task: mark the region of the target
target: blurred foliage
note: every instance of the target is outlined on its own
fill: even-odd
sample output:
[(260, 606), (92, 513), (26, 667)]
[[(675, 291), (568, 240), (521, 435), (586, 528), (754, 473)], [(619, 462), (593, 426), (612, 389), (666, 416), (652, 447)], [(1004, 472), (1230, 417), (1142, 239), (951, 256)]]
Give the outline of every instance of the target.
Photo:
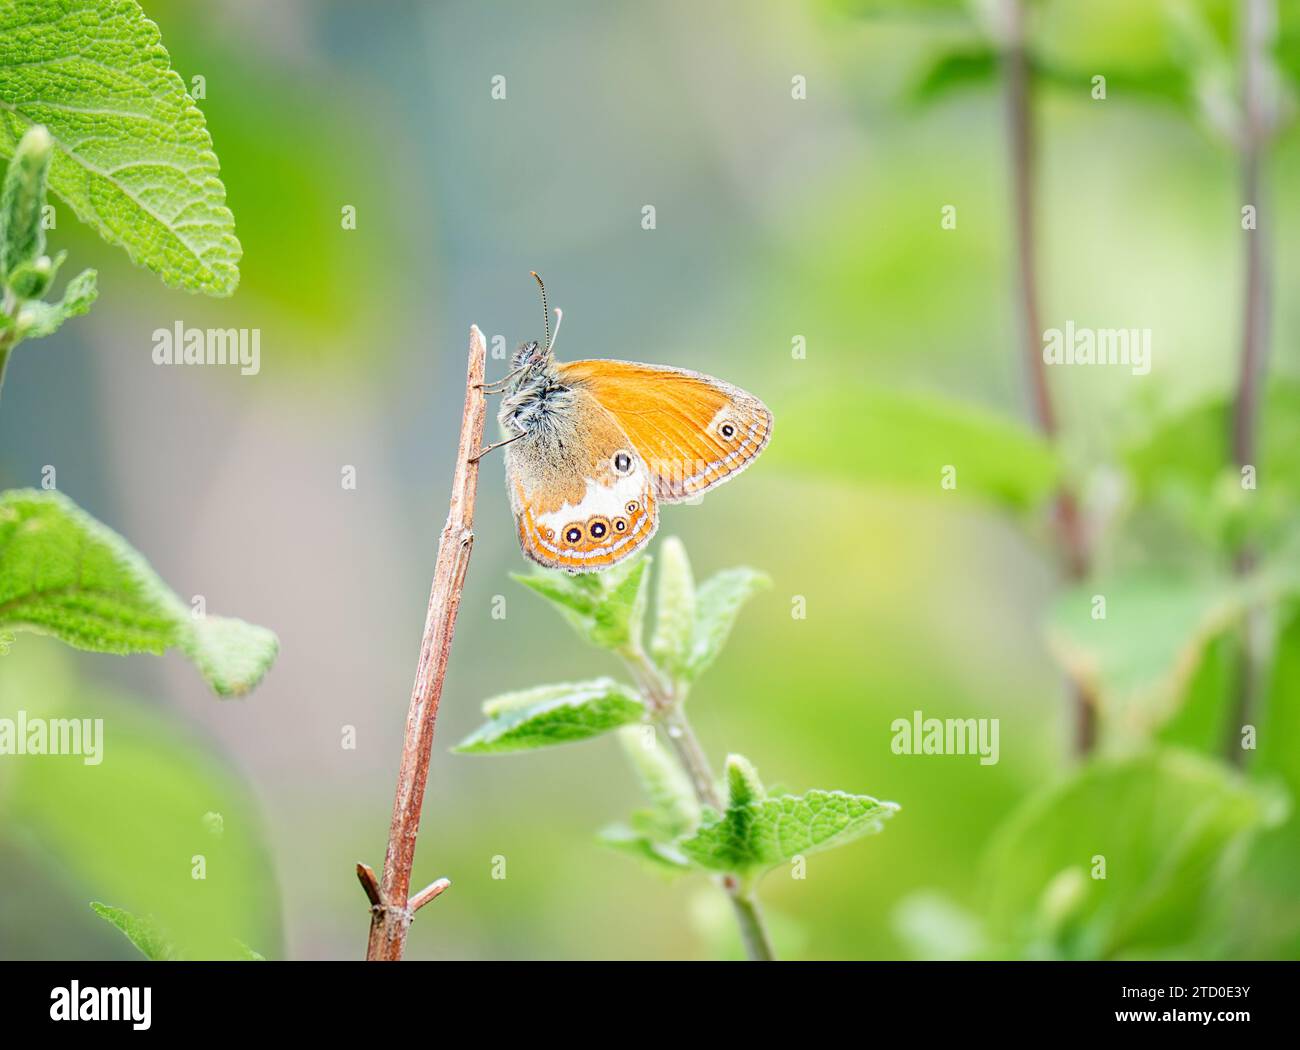
[[(57, 648), (41, 640), (25, 639), (0, 662), (0, 719), (62, 719), (102, 720), (99, 761), (88, 765), (81, 754), (5, 760), (0, 786), (0, 840), (54, 864), (70, 898), (80, 898), (86, 922), (97, 922), (85, 902), (103, 900), (136, 916), (171, 946), (173, 954), (190, 958), (242, 958), (237, 941), (279, 950), (279, 888), (268, 857), (259, 815), (238, 774), (215, 758), (207, 746), (158, 707), (78, 680)], [(79, 915), (45, 911), (30, 917), (33, 923), (73, 924)], [(204, 815), (221, 813), (220, 828)]]
[[(1285, 581), (1294, 562), (1297, 309), (1284, 293), (1297, 275), (1294, 91), (1284, 80), (1270, 175), (1277, 272), (1270, 383), (1256, 489), (1245, 489), (1229, 455), (1228, 414), (1240, 340), (1241, 233), (1233, 135), (1239, 76), (1235, 2), (1032, 0), (1028, 44), (1037, 115), (1043, 323), (1140, 324), (1156, 333), (1152, 375), (1055, 370), (1061, 440), (1046, 444), (1028, 426), (1010, 282), (1013, 262), (995, 3), (826, 0), (822, 5), (722, 5), (712, 22), (693, 7), (511, 6), (509, 19), (480, 5), (195, 5), (149, 1), (184, 83), (206, 76), (205, 112), (245, 251), (239, 296), (227, 302), (185, 301), (186, 317), (241, 315), (267, 332), (266, 379), (237, 403), (219, 381), (172, 378), (137, 394), (62, 363), (104, 350), (74, 323), (23, 366), (45, 369), (47, 402), (81, 407), (57, 429), (37, 410), (0, 412), (4, 468), (20, 477), (74, 454), (125, 510), (182, 485), (213, 491), (211, 536), (247, 535), (248, 514), (276, 553), (253, 568), (297, 637), (263, 703), (207, 715), (268, 809), (294, 955), (356, 956), (365, 935), (351, 865), (382, 850), (391, 779), (445, 464), (441, 452), (458, 416), (463, 354), (440, 349), (474, 320), (509, 343), (536, 329), (535, 304), (507, 291), (532, 266), (562, 289), (572, 356), (614, 356), (694, 366), (756, 391), (776, 413), (775, 443), (755, 469), (699, 507), (664, 511), (700, 565), (763, 564), (772, 581), (691, 706), (705, 749), (768, 756), (790, 783), (859, 784), (907, 806), (879, 844), (810, 856), (805, 882), (773, 871), (762, 892), (781, 955), (817, 958), (1023, 956), (1300, 957), (1300, 822), (1278, 800), (1300, 794), (1300, 618)], [(456, 880), (435, 917), (412, 927), (411, 955), (442, 958), (739, 957), (728, 902), (702, 879), (643, 879), (617, 851), (671, 877), (686, 871), (677, 841), (703, 818), (665, 747), (636, 724), (612, 731), (622, 744), (487, 762), (435, 761), (419, 862)], [(508, 512), (486, 460), (477, 543), (442, 715), (443, 740), (468, 737), (481, 717), (463, 698), (600, 677), (605, 653), (573, 646), (572, 632), (630, 640), (623, 611), (599, 624), (576, 591), (568, 625), (529, 596), (495, 619), (502, 569), (516, 563)], [(84, 905), (94, 899), (148, 921), (151, 904), (7, 834), (0, 864), (63, 918), (35, 940), (28, 903), (0, 905), (0, 944), (93, 955), (135, 950)], [(1231, 567), (1245, 542), (1255, 545), (1273, 660), (1244, 777), (1219, 764), (1232, 728), (1243, 599)], [(937, 717), (1000, 717), (1002, 761), (890, 755), (888, 724), (915, 708)], [(1096, 580), (1059, 594), (1048, 535), (1051, 491), (1063, 477), (1078, 483), (1097, 554)], [(1103, 693), (1102, 755), (1078, 769), (1066, 761), (1061, 635)], [(72, 220), (58, 231), (127, 294), (122, 315), (173, 316), (174, 305)], [(102, 659), (78, 664), (91, 679), (142, 676), (164, 727), (203, 698), (186, 691), (188, 675)], [(204, 560), (178, 544), (184, 521), (138, 512), (132, 538), (201, 578)], [(1300, 7), (1282, 2), (1273, 61), (1288, 81), (1300, 70)], [(641, 642), (675, 676), (692, 632), (683, 619), (660, 623)], [(118, 448), (136, 420), (157, 417), (159, 447), (183, 430), (195, 457)], [(212, 930), (221, 952), (236, 938), (273, 956), (283, 953), (273, 929)], [(360, 461), (362, 486), (339, 511), (337, 464)], [(650, 581), (675, 604), (668, 550), (656, 551), (657, 576)], [(487, 71), (509, 74), (510, 103), (489, 101)], [(46, 643), (20, 634), (0, 671)], [(193, 818), (220, 811), (230, 829), (239, 807), (204, 799)], [(125, 320), (115, 376), (136, 367)], [(362, 746), (339, 756), (337, 731), (355, 723)], [(642, 201), (659, 205), (659, 230), (636, 228)], [(808, 74), (808, 100), (787, 97), (791, 72)], [(340, 207), (358, 205), (358, 229), (340, 229)], [(614, 851), (583, 848), (600, 825)], [(1107, 621), (1089, 616), (1096, 593), (1108, 598)], [(496, 856), (509, 856), (509, 879), (488, 875)], [(1093, 855), (1107, 855), (1107, 880), (1091, 878)]]
[(1195, 954), (1200, 926), (1216, 895), (1231, 891), (1249, 839), (1262, 829), (1282, 823), (1287, 803), (1209, 761), (1175, 752), (1156, 752), (1136, 758), (1091, 766), (1027, 805), (1009, 820), (990, 847), (985, 863), (989, 922), (994, 943), (1007, 946), (1014, 955), (1087, 958), (1139, 957), (1180, 948)]
[[(1021, 510), (1039, 505), (1053, 490), (1059, 474), (1055, 453), (1047, 442), (1013, 420), (951, 399), (894, 390), (844, 388), (793, 404), (788, 411), (788, 432), (773, 457), (786, 464), (800, 463), (810, 472), (832, 472), (847, 479), (879, 486), (898, 487), (926, 494), (968, 496), (997, 508)], [(953, 468), (949, 483), (945, 483), (946, 468)], [(825, 449), (837, 450), (831, 457), (823, 453)]]

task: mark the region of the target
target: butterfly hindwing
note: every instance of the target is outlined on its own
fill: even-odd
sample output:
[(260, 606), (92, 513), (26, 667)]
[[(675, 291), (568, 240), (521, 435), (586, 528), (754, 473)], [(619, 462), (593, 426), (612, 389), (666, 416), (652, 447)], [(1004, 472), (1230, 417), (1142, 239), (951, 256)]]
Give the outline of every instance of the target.
[(749, 393), (713, 377), (689, 370), (611, 360), (586, 360), (556, 365), (561, 382), (592, 395), (612, 416), (646, 464), (656, 495), (661, 502), (680, 502), (704, 493), (744, 470), (765, 447), (772, 431), (772, 415), (763, 402)]
[(643, 548), (657, 530), (658, 512), (653, 480), (643, 457), (610, 413), (589, 392), (574, 389), (571, 402), (548, 426), (506, 446), (507, 481), (521, 547), (528, 557), (544, 566), (580, 572), (609, 568)]

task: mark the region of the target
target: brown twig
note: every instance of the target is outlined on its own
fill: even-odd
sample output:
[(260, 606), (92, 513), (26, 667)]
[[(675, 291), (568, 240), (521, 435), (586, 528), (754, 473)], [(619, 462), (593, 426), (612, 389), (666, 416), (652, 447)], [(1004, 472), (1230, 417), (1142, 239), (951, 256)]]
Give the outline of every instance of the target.
[[(1029, 57), (1027, 49), (1023, 0), (1004, 0), (1003, 59), (1016, 243), (1018, 299), (1024, 368), (1028, 380), (1035, 421), (1046, 438), (1055, 439), (1058, 427), (1043, 357), (1037, 281), (1037, 244), (1035, 222), (1035, 150)], [(1068, 483), (1062, 483), (1055, 497), (1053, 511), (1057, 542), (1066, 578), (1076, 584), (1089, 574), (1091, 559), (1085, 525), (1076, 492)], [(1088, 755), (1096, 743), (1096, 712), (1094, 699), (1080, 682), (1070, 677), (1067, 682), (1074, 718), (1073, 747), (1077, 755)]]
[(478, 460), (487, 413), (483, 389), (487, 349), (482, 334), (475, 325), (470, 331), (466, 397), (448, 516), (441, 534), (419, 659), (408, 715), (382, 882), (376, 886), (373, 872), (364, 865), (358, 865), (358, 876), (371, 901), (372, 915), (366, 959), (395, 962), (401, 959), (413, 912), (442, 893), (450, 883), (443, 878), (408, 899), (422, 806), (431, 756), (436, 717), (474, 537), (472, 530), (478, 472)]

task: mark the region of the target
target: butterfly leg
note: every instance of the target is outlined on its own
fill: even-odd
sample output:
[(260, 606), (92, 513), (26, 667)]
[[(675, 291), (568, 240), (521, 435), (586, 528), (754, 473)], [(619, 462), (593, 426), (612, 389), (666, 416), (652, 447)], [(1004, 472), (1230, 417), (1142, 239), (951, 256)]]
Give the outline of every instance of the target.
[(524, 431), (513, 436), (494, 443), (482, 449), (474, 456), (470, 458), (469, 462), (476, 463), (488, 453), (493, 450), (518, 440), (527, 435)]
[(480, 384), (476, 384), (476, 388), (481, 390), (486, 394), (493, 394), (502, 393), (506, 384), (514, 377), (525, 370), (526, 366), (515, 369), (501, 378), (497, 380)]

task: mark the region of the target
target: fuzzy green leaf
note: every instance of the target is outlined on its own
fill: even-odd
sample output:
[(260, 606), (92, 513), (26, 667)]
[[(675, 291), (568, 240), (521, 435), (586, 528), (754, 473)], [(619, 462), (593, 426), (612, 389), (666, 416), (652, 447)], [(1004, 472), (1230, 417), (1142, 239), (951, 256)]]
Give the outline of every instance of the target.
[(639, 647), (645, 610), (648, 558), (640, 558), (630, 564), (619, 565), (602, 573), (571, 575), (553, 571), (540, 571), (530, 575), (513, 574), (514, 579), (551, 602), (584, 640), (599, 648), (616, 651), (634, 650)]
[(90, 907), (94, 912), (121, 931), (146, 958), (155, 961), (177, 960), (179, 956), (174, 946), (154, 921), (134, 915), (124, 909), (110, 906), (97, 902), (90, 902)]
[(600, 844), (633, 857), (657, 870), (671, 874), (680, 874), (690, 870), (691, 865), (682, 854), (671, 845), (626, 826), (616, 824), (603, 829), (596, 838)]
[(16, 320), (19, 338), (39, 338), (53, 334), (66, 320), (86, 314), (97, 298), (97, 275), (95, 270), (87, 269), (70, 280), (60, 301), (53, 303), (36, 300), (25, 303)]
[(245, 693), (259, 682), (275, 658), (279, 644), (271, 631), (236, 620), (210, 616), (197, 619), (124, 539), (85, 513), (58, 491), (12, 490), (0, 493), (0, 629), (27, 630), (53, 635), (73, 647), (102, 653), (160, 653), (177, 646), (189, 656), (217, 694), (224, 697)]
[(11, 278), (20, 267), (34, 263), (44, 253), (45, 236), (41, 213), (45, 202), (46, 183), (53, 145), (48, 131), (42, 125), (27, 129), (10, 158), (0, 195), (0, 275), (12, 284)]
[(750, 803), (759, 802), (766, 798), (766, 791), (758, 775), (756, 768), (743, 755), (733, 754), (726, 757), (724, 773), (728, 789), (728, 809), (744, 806)]
[(699, 866), (712, 870), (741, 874), (758, 873), (807, 853), (833, 848), (883, 828), (883, 822), (900, 808), (894, 803), (837, 791), (811, 790), (800, 796), (779, 796), (729, 807), (723, 815), (705, 813), (705, 821), (696, 833), (678, 844), (683, 853)]
[(660, 546), (656, 596), (656, 623), (650, 646), (651, 655), (659, 667), (674, 678), (680, 678), (685, 674), (691, 653), (695, 619), (695, 588), (691, 569), (684, 545), (677, 537), (669, 537)]
[(0, 6), (0, 157), (12, 156), (25, 132), (34, 125), (44, 125), (55, 142), (48, 187), (109, 243), (123, 246), (133, 261), (156, 272), (167, 285), (226, 296), (236, 288), (241, 251), (204, 118), (171, 65), (157, 28), (134, 0), (10, 0)]
[(57, 269), (66, 258), (66, 252), (60, 252), (57, 261), (43, 254), (30, 261), (18, 264), (7, 276), (7, 282), (16, 299), (20, 301), (39, 298), (48, 290)]
[(650, 725), (624, 727), (618, 731), (619, 740), (656, 817), (656, 822), (665, 838), (674, 838), (694, 829), (700, 818), (700, 807), (688, 778), (679, 764), (662, 744), (657, 727)]
[(528, 750), (588, 739), (641, 719), (646, 714), (641, 699), (634, 691), (609, 677), (589, 681), (542, 687), (522, 693), (509, 694), (485, 702), (484, 709), (491, 719), (453, 749), (459, 753), (491, 754)]
[(618, 574), (609, 578), (604, 600), (597, 608), (593, 636), (597, 645), (611, 650), (636, 649), (640, 648), (647, 596), (648, 570), (651, 560), (648, 556), (638, 559), (624, 571), (612, 570)]
[(765, 574), (744, 567), (721, 571), (701, 585), (696, 595), (696, 619), (690, 654), (685, 670), (688, 678), (695, 679), (714, 662), (728, 638), (739, 612), (749, 598), (770, 586), (770, 580)]

